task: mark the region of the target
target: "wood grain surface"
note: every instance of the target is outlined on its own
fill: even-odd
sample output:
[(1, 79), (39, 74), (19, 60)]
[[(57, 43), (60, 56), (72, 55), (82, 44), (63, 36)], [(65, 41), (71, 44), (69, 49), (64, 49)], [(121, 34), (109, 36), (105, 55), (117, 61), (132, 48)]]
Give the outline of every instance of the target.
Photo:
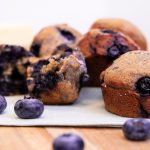
[(0, 150), (52, 150), (52, 141), (59, 135), (63, 133), (66, 133), (71, 132), (79, 134), (84, 139), (85, 143), (85, 150), (150, 150), (150, 140), (145, 141), (141, 142), (133, 142), (125, 139), (120, 128), (71, 128), (45, 127), (0, 127)]

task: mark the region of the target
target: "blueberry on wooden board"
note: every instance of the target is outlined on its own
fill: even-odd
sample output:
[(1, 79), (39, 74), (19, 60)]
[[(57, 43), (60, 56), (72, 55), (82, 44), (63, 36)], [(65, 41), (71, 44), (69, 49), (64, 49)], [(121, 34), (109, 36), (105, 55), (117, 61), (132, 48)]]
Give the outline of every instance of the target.
[(66, 133), (68, 134), (63, 134), (59, 136), (54, 140), (53, 145), (53, 149), (56, 150), (83, 150), (84, 148), (84, 142), (83, 140), (79, 135), (71, 133)]
[(139, 141), (145, 140), (149, 137), (150, 131), (150, 122), (148, 120), (144, 119), (137, 118), (139, 119), (130, 119), (125, 122), (123, 126), (123, 132), (126, 138), (130, 140)]
[(14, 107), (14, 110), (17, 116), (23, 119), (33, 119), (37, 118), (41, 116), (44, 110), (44, 106), (42, 102), (40, 100), (32, 98), (28, 97), (30, 98), (25, 97), (24, 99), (17, 101)]

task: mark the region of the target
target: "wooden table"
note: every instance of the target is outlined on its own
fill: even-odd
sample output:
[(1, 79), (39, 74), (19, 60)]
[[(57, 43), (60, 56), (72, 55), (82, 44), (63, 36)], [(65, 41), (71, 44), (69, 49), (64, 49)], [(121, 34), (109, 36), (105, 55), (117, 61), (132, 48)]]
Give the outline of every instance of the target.
[(62, 127), (64, 128), (52, 127), (4, 127), (0, 127), (0, 150), (52, 150), (52, 142), (54, 138), (63, 133), (70, 132), (77, 133), (81, 135), (84, 139), (86, 145), (85, 150), (150, 150), (150, 140), (149, 140), (142, 142), (135, 142), (129, 141), (125, 139), (122, 133), (122, 130), (118, 128), (68, 128)]

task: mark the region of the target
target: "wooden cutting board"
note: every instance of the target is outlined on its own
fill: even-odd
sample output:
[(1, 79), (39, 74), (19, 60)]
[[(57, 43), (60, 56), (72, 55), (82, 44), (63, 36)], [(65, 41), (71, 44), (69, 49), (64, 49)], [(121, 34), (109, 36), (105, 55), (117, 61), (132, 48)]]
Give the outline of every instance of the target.
[(123, 135), (121, 129), (101, 128), (70, 128), (44, 127), (46, 128), (40, 127), (1, 127), (0, 130), (0, 149), (5, 150), (52, 150), (52, 142), (54, 138), (63, 133), (69, 132), (73, 132), (79, 134), (84, 138), (85, 144), (85, 150), (149, 150), (150, 148), (150, 140), (142, 142), (134, 142), (126, 140)]

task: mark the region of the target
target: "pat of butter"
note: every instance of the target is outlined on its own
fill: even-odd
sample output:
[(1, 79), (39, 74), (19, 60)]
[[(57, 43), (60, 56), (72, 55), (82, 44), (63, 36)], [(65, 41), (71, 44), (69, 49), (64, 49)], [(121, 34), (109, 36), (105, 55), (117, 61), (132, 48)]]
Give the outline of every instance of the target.
[(0, 44), (8, 44), (19, 45), (25, 47), (26, 49), (30, 49), (29, 48), (33, 39), (33, 34), (32, 27), (29, 25), (0, 25)]

